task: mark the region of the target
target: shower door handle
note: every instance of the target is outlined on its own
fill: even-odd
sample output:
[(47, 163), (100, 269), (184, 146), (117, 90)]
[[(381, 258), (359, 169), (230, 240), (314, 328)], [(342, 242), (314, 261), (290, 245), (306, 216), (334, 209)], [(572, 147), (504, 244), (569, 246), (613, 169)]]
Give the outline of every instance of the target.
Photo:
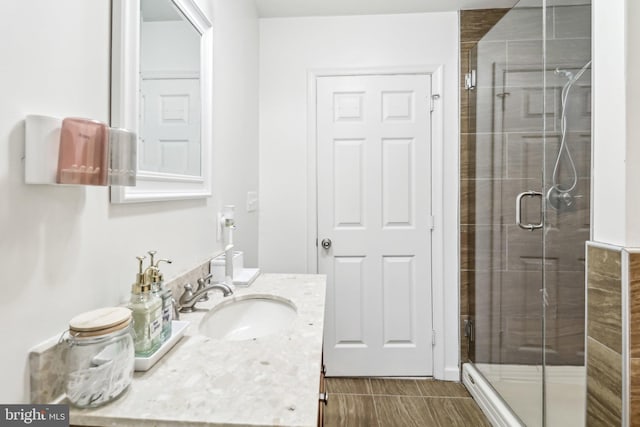
[(540, 197), (541, 203), (543, 199), (543, 194), (539, 192), (533, 191), (527, 191), (519, 194), (516, 199), (516, 223), (519, 227), (523, 229), (532, 231), (543, 227), (543, 217), (541, 212), (541, 218), (540, 223), (536, 224), (522, 224), (522, 200), (526, 197)]

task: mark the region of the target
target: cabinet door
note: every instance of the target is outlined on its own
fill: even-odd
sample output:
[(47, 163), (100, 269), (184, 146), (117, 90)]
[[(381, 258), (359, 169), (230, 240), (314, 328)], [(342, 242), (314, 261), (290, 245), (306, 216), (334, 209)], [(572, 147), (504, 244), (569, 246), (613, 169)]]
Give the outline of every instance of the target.
[(326, 389), (325, 378), (325, 368), (324, 361), (322, 358), (321, 365), (320, 379), (319, 390), (318, 417), (318, 427), (324, 427), (324, 413), (328, 398)]

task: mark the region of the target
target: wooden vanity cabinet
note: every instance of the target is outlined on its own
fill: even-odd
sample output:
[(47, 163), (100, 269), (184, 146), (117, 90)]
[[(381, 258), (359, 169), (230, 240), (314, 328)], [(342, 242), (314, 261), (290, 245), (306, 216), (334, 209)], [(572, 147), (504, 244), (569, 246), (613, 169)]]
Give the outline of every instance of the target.
[(321, 364), (320, 380), (319, 391), (318, 414), (318, 427), (324, 427), (324, 419), (325, 407), (328, 401), (328, 396), (326, 388), (325, 378), (325, 374), (326, 370), (323, 361)]

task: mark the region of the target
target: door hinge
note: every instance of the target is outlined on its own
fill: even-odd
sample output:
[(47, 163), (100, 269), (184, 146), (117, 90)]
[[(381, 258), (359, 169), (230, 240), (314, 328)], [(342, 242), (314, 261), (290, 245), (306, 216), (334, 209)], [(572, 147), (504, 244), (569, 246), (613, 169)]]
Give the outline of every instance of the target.
[(439, 94), (432, 94), (430, 98), (430, 110), (432, 113), (435, 109), (435, 101), (436, 101), (441, 98)]
[(475, 340), (475, 325), (473, 319), (465, 319), (464, 322), (464, 336), (467, 337), (469, 342), (474, 342)]
[(316, 237), (315, 242), (316, 247), (318, 247), (318, 237), (317, 239)]
[(435, 346), (436, 344), (436, 331), (434, 330), (432, 330), (432, 346)]
[(433, 216), (427, 216), (427, 226), (429, 230), (434, 230), (435, 226), (435, 217)]
[(477, 78), (476, 74), (476, 70), (470, 70), (470, 72), (465, 74), (464, 78), (465, 82), (465, 89), (468, 90), (474, 90), (476, 87)]

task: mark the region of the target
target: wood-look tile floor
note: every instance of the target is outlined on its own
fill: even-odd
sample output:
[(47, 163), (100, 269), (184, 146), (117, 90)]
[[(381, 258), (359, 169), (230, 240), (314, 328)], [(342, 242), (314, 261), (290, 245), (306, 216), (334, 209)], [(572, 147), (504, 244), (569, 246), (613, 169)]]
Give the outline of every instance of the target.
[(431, 380), (358, 378), (327, 378), (326, 383), (329, 399), (325, 411), (325, 427), (357, 426), (368, 427), (423, 427), (428, 426), (451, 427), (490, 427), (489, 423), (462, 384), (449, 382)]

